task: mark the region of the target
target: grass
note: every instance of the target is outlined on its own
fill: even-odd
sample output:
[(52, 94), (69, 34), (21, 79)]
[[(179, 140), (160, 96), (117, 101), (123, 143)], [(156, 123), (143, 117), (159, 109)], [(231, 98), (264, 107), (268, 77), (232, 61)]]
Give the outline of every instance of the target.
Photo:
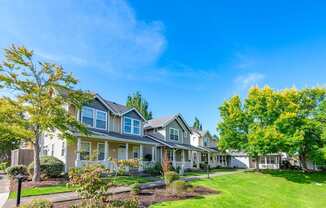
[[(24, 197), (30, 196), (43, 195), (50, 194), (67, 192), (74, 191), (74, 189), (73, 188), (69, 188), (65, 185), (67, 184), (57, 184), (59, 185), (55, 185), (40, 187), (33, 187), (22, 189), (21, 196)], [(10, 199), (16, 198), (16, 192), (11, 192), (9, 196)]]
[[(64, 184), (59, 184), (57, 185), (53, 185), (41, 187), (34, 187), (26, 188), (22, 189), (21, 196), (24, 197), (42, 195), (52, 194), (57, 193), (61, 193), (74, 191), (74, 189), (73, 188), (69, 188)], [(117, 177), (113, 182), (113, 184), (119, 186), (119, 185), (123, 186), (127, 186), (136, 183), (144, 183), (149, 182), (155, 180), (155, 178), (146, 177), (138, 176), (117, 176)], [(13, 199), (16, 198), (16, 192), (11, 192), (9, 198)]]
[[(194, 170), (192, 171), (188, 171), (184, 173), (183, 177), (195, 176), (206, 175), (207, 175), (207, 171), (203, 170)], [(235, 171), (238, 169), (222, 168), (215, 168), (217, 169), (212, 169), (208, 172), (211, 174), (222, 172), (230, 172)]]
[(326, 201), (326, 174), (324, 173), (305, 174), (300, 172), (290, 171), (268, 171), (261, 173), (251, 172), (237, 173), (237, 174), (221, 176), (210, 179), (206, 179), (198, 180), (193, 182), (194, 185), (202, 185), (220, 191), (220, 193), (216, 195), (206, 196), (198, 198), (179, 201), (168, 202), (152, 205), (152, 208), (159, 208), (163, 207), (180, 208), (184, 207), (188, 208), (203, 207), (208, 208), (212, 207), (227, 208), (257, 208), (314, 208), (325, 207)]

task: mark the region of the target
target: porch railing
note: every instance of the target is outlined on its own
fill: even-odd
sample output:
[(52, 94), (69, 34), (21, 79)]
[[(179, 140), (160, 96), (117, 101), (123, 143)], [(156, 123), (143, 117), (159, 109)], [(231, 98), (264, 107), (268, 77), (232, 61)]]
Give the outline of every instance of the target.
[(279, 169), (279, 164), (259, 164), (259, 168), (262, 169)]

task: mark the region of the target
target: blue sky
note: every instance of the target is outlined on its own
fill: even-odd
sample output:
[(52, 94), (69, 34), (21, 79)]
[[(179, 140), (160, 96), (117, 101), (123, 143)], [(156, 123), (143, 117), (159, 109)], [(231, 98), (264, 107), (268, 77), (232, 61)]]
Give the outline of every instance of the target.
[(276, 89), (295, 86), (299, 88), (326, 84), (326, 14), (324, 10), (326, 2), (322, 1), (238, 1), (214, 1), (124, 0), (103, 1), (99, 0), (82, 0), (76, 1), (66, 0), (48, 1), (0, 0), (0, 7), (0, 48), (8, 47), (11, 43), (22, 44), (34, 50), (37, 55), (45, 59), (62, 64), (67, 71), (71, 71), (80, 81), (79, 87), (97, 92), (108, 99), (124, 104), (128, 94), (138, 90), (146, 97), (155, 116), (169, 115), (179, 112), (183, 114), (190, 125), (196, 115), (202, 121), (203, 127), (215, 132), (218, 115), (218, 105), (233, 95), (245, 95), (248, 88), (253, 85), (263, 86), (267, 84)]

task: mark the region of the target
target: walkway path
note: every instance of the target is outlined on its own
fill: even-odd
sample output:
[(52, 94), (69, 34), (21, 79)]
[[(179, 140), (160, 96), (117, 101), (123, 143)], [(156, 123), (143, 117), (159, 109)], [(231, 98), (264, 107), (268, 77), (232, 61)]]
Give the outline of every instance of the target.
[[(40, 198), (48, 199), (49, 200), (53, 202), (62, 202), (67, 201), (78, 200), (79, 198), (78, 194), (74, 192), (67, 192), (65, 193), (61, 193), (45, 195), (27, 197), (23, 197), (21, 200), (21, 204), (29, 202), (33, 199)], [(164, 186), (165, 185), (163, 180), (159, 180), (157, 181), (146, 183), (141, 185), (141, 189), (147, 189)], [(129, 187), (115, 187), (117, 188), (112, 188), (110, 189), (108, 194), (116, 194), (126, 192), (128, 192), (132, 189)], [(222, 172), (210, 174), (210, 177), (214, 177), (219, 176), (233, 174), (241, 172), (243, 172), (246, 170), (236, 170), (238, 171)], [(207, 178), (207, 175), (201, 175), (197, 176), (192, 176), (183, 178), (180, 180), (189, 181), (199, 179)], [(15, 207), (15, 200), (13, 199), (9, 199), (5, 205), (6, 208), (10, 208)]]
[(9, 195), (9, 187), (10, 183), (8, 177), (5, 175), (0, 173), (0, 208), (5, 206), (3, 206), (7, 200)]

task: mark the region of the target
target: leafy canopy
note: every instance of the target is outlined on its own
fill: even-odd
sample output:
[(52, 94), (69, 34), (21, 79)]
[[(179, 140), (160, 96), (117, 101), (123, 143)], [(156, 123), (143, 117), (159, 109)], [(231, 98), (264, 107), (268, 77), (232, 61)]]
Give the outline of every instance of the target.
[(5, 58), (3, 62), (0, 66), (0, 89), (5, 91), (12, 92), (13, 96), (4, 98), (0, 105), (2, 105), (0, 115), (7, 117), (0, 124), (1, 131), (7, 131), (10, 135), (14, 135), (13, 132), (19, 132), (19, 137), (33, 142), (42, 133), (46, 131), (53, 131), (57, 129), (61, 131), (64, 137), (72, 138), (72, 128), (76, 128), (82, 131), (87, 131), (72, 115), (70, 115), (65, 107), (69, 104), (79, 107), (85, 102), (91, 99), (92, 95), (73, 88), (78, 82), (71, 74), (67, 74), (60, 65), (46, 62), (34, 61), (33, 57), (34, 52), (23, 47), (13, 45), (5, 51)]
[(153, 112), (149, 111), (149, 105), (147, 101), (141, 94), (138, 90), (137, 92), (133, 93), (133, 94), (128, 96), (127, 99), (126, 106), (129, 108), (133, 108), (137, 109), (138, 113), (139, 111), (145, 119), (148, 120), (152, 119), (152, 113)]
[(235, 96), (224, 102), (220, 108), (221, 121), (218, 125), (218, 129), (220, 133), (220, 138), (219, 145), (224, 149), (232, 149), (243, 150), (253, 156), (265, 155), (269, 153), (284, 152), (291, 154), (299, 154), (304, 161), (308, 159), (321, 161), (326, 159), (325, 152), (326, 107), (325, 100), (326, 92), (325, 88), (309, 88), (301, 90), (294, 89), (287, 89), (279, 91), (275, 91), (267, 86), (263, 88), (254, 87), (249, 90), (248, 95), (242, 102), (239, 96)]

